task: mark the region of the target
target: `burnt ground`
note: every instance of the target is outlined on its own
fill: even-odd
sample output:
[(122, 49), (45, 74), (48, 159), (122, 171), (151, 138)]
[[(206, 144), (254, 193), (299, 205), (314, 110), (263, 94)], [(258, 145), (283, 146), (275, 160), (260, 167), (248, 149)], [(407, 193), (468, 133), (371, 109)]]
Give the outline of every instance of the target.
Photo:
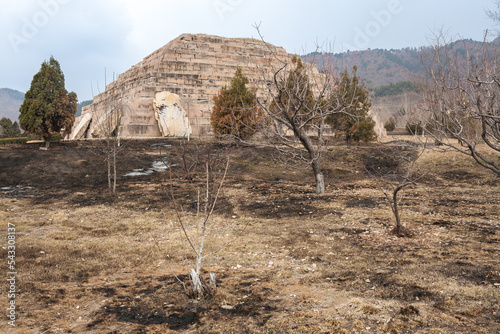
[[(395, 168), (394, 162), (383, 157), (388, 145), (366, 144), (347, 148), (341, 145), (329, 147), (324, 163), (327, 188), (325, 195), (315, 195), (312, 175), (308, 169), (284, 168), (272, 160), (273, 150), (197, 141), (182, 145), (177, 141), (125, 141), (118, 157), (118, 189), (115, 197), (108, 194), (106, 164), (101, 141), (54, 143), (49, 151), (39, 150), (39, 144), (0, 146), (0, 222), (16, 224), (17, 304), (17, 327), (13, 329), (4, 321), (0, 322), (1, 332), (24, 333), (335, 333), (492, 333), (500, 331), (500, 243), (499, 235), (500, 189), (498, 179), (457, 153), (426, 152), (419, 164), (420, 181), (405, 190), (401, 199), (402, 220), (413, 236), (402, 239), (391, 233), (394, 222), (381, 189), (386, 185), (369, 174), (388, 173)], [(209, 151), (213, 160), (230, 155), (230, 168), (216, 210), (206, 247), (210, 251), (239, 236), (230, 246), (205, 260), (204, 276), (210, 271), (217, 273), (218, 289), (215, 296), (200, 300), (189, 298), (175, 276), (189, 285), (187, 274), (194, 258), (181, 234), (169, 189), (173, 189), (176, 201), (182, 205), (188, 230), (193, 231), (196, 224), (198, 189), (204, 182), (200, 167), (189, 169)], [(172, 171), (129, 177), (123, 176), (128, 172), (147, 169), (160, 160), (173, 165)], [(0, 256), (7, 260), (5, 237)], [(7, 306), (7, 296), (2, 294), (0, 303)]]

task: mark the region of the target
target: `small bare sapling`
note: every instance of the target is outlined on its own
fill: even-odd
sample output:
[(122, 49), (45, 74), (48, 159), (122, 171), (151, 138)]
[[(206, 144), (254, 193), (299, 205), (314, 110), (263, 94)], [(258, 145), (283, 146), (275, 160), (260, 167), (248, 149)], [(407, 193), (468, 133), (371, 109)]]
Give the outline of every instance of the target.
[[(408, 142), (386, 144), (384, 148), (377, 151), (377, 155), (369, 157), (369, 161), (366, 170), (377, 183), (378, 187), (384, 195), (386, 201), (390, 207), (396, 224), (392, 232), (400, 237), (411, 236), (411, 232), (402, 224), (399, 204), (400, 202), (400, 192), (407, 187), (411, 185), (416, 185), (416, 183), (422, 176), (419, 174), (416, 162), (423, 154), (427, 145), (420, 145)], [(415, 145), (419, 149), (414, 149)]]

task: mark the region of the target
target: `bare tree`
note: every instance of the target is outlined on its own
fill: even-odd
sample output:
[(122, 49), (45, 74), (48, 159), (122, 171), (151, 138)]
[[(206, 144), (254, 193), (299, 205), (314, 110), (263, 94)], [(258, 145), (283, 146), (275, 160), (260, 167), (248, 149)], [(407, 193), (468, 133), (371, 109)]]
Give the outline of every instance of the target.
[(199, 148), (198, 144), (192, 144), (196, 146), (194, 150), (189, 150), (186, 141), (182, 140), (176, 145), (174, 145), (173, 149), (175, 158), (182, 168), (185, 178), (190, 181), (193, 181), (194, 173), (195, 173), (200, 162), (202, 153)]
[[(195, 148), (198, 153), (194, 154), (197, 157), (195, 166), (203, 167), (204, 171), (199, 174), (204, 176), (204, 179), (197, 179), (195, 171), (190, 169), (188, 174), (189, 176), (189, 184), (195, 187), (196, 205), (197, 209), (195, 218), (191, 217), (185, 210), (183, 205), (178, 201), (174, 191), (172, 165), (169, 163), (170, 177), (170, 184), (166, 186), (168, 196), (171, 200), (181, 232), (195, 256), (195, 265), (190, 271), (189, 275), (192, 289), (190, 294), (196, 298), (201, 298), (215, 294), (216, 289), (216, 277), (214, 273), (209, 273), (209, 279), (208, 283), (203, 279), (202, 275), (203, 262), (206, 258), (219, 252), (235, 241), (243, 234), (249, 224), (247, 223), (235, 238), (214, 249), (210, 249), (210, 244), (207, 245), (207, 240), (211, 232), (215, 230), (215, 223), (213, 220), (214, 211), (219, 200), (229, 167), (229, 158), (222, 154), (213, 153), (209, 148), (196, 146)], [(184, 173), (187, 173), (185, 166), (181, 166)], [(177, 156), (178, 159), (183, 159), (183, 156)]]
[(487, 15), (497, 24), (500, 23), (500, 0), (495, 0), (494, 3), (495, 3), (496, 9), (492, 10), (488, 10), (486, 11)]
[(120, 99), (109, 99), (105, 113), (100, 117), (97, 125), (94, 129), (92, 136), (99, 138), (103, 138), (105, 146), (101, 150), (105, 155), (105, 159), (107, 166), (107, 176), (109, 193), (113, 196), (116, 194), (117, 180), (117, 155), (123, 148), (121, 144), (120, 130), (121, 128), (121, 122), (124, 112), (125, 107)]
[[(325, 182), (322, 170), (322, 158), (326, 143), (326, 134), (333, 129), (327, 125), (327, 117), (338, 114), (349, 114), (350, 107), (356, 102), (349, 99), (349, 93), (339, 88), (340, 76), (334, 74), (334, 66), (325, 63), (320, 73), (312, 60), (309, 64), (304, 62), (297, 55), (291, 59), (283, 59), (278, 56), (272, 46), (266, 43), (270, 49), (270, 63), (277, 64), (272, 71), (262, 70), (260, 83), (261, 91), (258, 95), (258, 104), (263, 112), (265, 121), (261, 123), (260, 134), (264, 136), (266, 143), (271, 145), (278, 150), (279, 155), (289, 157), (295, 162), (299, 161), (311, 167), (316, 181), (316, 193), (321, 194), (325, 193)], [(257, 30), (260, 35), (259, 26), (255, 26)]]
[(422, 176), (420, 175), (416, 164), (418, 159), (422, 156), (426, 148), (425, 144), (421, 147), (419, 152), (411, 147), (412, 143), (408, 142), (401, 145), (386, 146), (384, 150), (378, 150), (376, 156), (370, 157), (371, 163), (369, 163), (366, 169), (369, 174), (377, 181), (379, 188), (384, 195), (387, 203), (390, 207), (395, 219), (396, 225), (393, 231), (399, 236), (407, 236), (411, 234), (407, 228), (402, 223), (401, 218), (401, 214), (399, 206), (400, 200), (399, 196), (401, 191), (405, 188), (411, 185), (416, 185), (416, 183)]
[(423, 93), (423, 118), (420, 122), (424, 131), (435, 139), (436, 143), (442, 147), (452, 149), (472, 157), (479, 165), (492, 171), (500, 177), (500, 162), (499, 158), (500, 148), (500, 82), (498, 62), (498, 53), (496, 48), (484, 42), (479, 46), (469, 46), (466, 42), (460, 43), (453, 43), (448, 40), (444, 33), (440, 32), (436, 35), (434, 44), (423, 60), (428, 76)]

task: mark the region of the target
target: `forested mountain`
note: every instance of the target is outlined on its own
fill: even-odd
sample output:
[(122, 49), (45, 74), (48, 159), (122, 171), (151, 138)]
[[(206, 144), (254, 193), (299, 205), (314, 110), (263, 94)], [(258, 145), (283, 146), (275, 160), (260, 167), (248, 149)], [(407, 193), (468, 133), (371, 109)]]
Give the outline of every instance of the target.
[[(412, 81), (419, 77), (425, 75), (425, 69), (422, 63), (422, 56), (431, 50), (425, 46), (420, 48), (407, 48), (395, 50), (387, 50), (379, 49), (360, 51), (349, 51), (341, 53), (312, 53), (302, 57), (306, 60), (313, 61), (321, 68), (324, 64), (334, 64), (339, 72), (345, 69), (351, 70), (354, 65), (358, 67), (357, 74), (364, 79), (365, 83), (372, 91), (381, 86), (403, 82)], [(482, 42), (475, 41), (469, 39), (465, 40), (459, 40), (454, 42), (454, 48), (456, 53), (465, 53), (466, 49), (471, 50), (478, 50), (484, 46)], [(500, 52), (500, 39), (498, 38), (494, 41), (486, 44), (497, 48)]]
[(88, 101), (83, 101), (79, 103), (78, 104), (77, 113), (76, 111), (75, 117), (77, 117), (81, 116), (82, 110), (84, 107), (89, 105), (93, 103), (93, 100), (86, 100)]
[(4, 117), (8, 118), (14, 122), (18, 120), (19, 113), (19, 109), (24, 100), (24, 93), (19, 91), (7, 88), (0, 88), (0, 119)]
[[(397, 126), (404, 126), (404, 115), (410, 110), (416, 108), (420, 100), (418, 81), (427, 74), (423, 62), (432, 51), (428, 46), (419, 48), (407, 48), (396, 50), (384, 50), (380, 49), (360, 51), (350, 51), (342, 53), (313, 53), (303, 56), (303, 60), (315, 62), (319, 68), (326, 66), (330, 67), (335, 66), (337, 74), (344, 70), (352, 71), (353, 66), (357, 66), (357, 75), (361, 77), (365, 84), (371, 90), (372, 108), (382, 122), (386, 121), (391, 117), (396, 118)], [(469, 39), (456, 41), (451, 44), (456, 55), (463, 56), (469, 51), (470, 57), (475, 57), (476, 52), (480, 52), (493, 48), (500, 54), (500, 37), (493, 42), (485, 43)]]
[[(9, 118), (12, 122), (17, 121), (19, 116), (19, 109), (24, 100), (24, 93), (19, 91), (8, 88), (0, 88), (0, 119), (4, 117)], [(82, 108), (92, 103), (92, 100), (88, 101), (83, 101), (78, 104), (78, 110), (75, 116), (80, 116), (81, 114)]]

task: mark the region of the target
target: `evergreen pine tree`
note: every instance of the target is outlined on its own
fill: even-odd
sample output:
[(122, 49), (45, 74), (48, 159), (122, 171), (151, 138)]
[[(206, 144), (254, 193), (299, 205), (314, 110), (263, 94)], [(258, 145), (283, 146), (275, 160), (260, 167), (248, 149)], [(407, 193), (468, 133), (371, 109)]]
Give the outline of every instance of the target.
[(77, 108), (77, 96), (74, 92), (68, 93), (65, 87), (64, 75), (61, 69), (58, 61), (51, 57), (49, 61), (44, 61), (39, 72), (33, 78), (30, 88), (26, 93), (24, 102), (20, 108), (20, 126), (26, 131), (40, 136), (45, 140), (47, 149), (49, 147), (51, 138), (59, 133), (69, 131), (73, 125), (75, 115)]
[(257, 130), (257, 126), (261, 118), (261, 114), (258, 109), (255, 94), (245, 86), (249, 83), (248, 78), (243, 75), (241, 68), (238, 68), (235, 75), (232, 79), (230, 88), (224, 87), (220, 90), (218, 95), (214, 97), (214, 105), (211, 116), (211, 123), (214, 133), (218, 136), (229, 135), (238, 139), (245, 139), (254, 135)]
[(371, 107), (369, 95), (369, 91), (360, 83), (360, 79), (357, 75), (357, 67), (354, 66), (350, 77), (346, 69), (342, 74), (340, 82), (337, 88), (337, 94), (334, 94), (334, 101), (330, 102), (339, 110), (343, 110), (343, 112), (329, 116), (327, 121), (337, 133), (345, 136), (348, 146), (351, 140), (359, 142), (360, 140), (367, 142), (375, 139), (376, 135), (374, 129), (375, 123), (368, 114)]
[(17, 121), (13, 123), (12, 122), (9, 118), (3, 117), (0, 121), (0, 137), (7, 138), (12, 138), (19, 137), (21, 133), (19, 126), (17, 122)]
[[(308, 115), (310, 110), (314, 108), (315, 100), (313, 93), (310, 86), (309, 78), (301, 58), (298, 56), (293, 56), (292, 63), (295, 67), (289, 74), (286, 80), (286, 87), (280, 95), (280, 105), (289, 107), (288, 110), (292, 118), (296, 116), (300, 118)], [(296, 107), (300, 107), (297, 113), (296, 111)], [(298, 124), (302, 121), (297, 119)]]

